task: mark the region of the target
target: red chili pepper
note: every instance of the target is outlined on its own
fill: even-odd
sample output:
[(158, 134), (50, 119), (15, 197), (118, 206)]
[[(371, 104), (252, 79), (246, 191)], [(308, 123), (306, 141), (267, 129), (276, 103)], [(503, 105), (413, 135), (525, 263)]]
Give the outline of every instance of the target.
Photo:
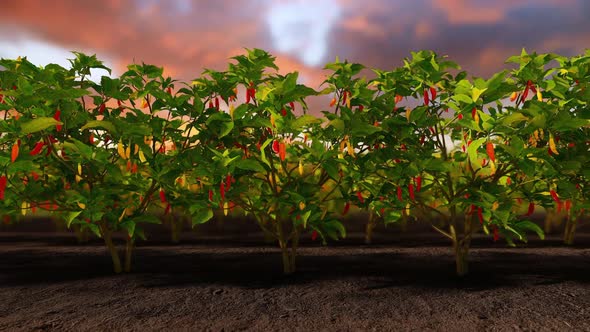
[(165, 209), (164, 215), (166, 215), (170, 212), (171, 208), (171, 205), (168, 203)]
[(167, 88), (167, 93), (171, 95), (172, 95), (172, 88), (170, 87)]
[(215, 108), (218, 109), (219, 109), (219, 104), (220, 106), (219, 102), (219, 98), (217, 96), (215, 99)]
[(167, 202), (164, 190), (162, 188), (159, 193), (159, 196), (162, 203), (166, 203)]
[[(59, 121), (61, 122), (60, 118), (61, 112), (58, 108), (55, 113), (53, 118), (57, 121)], [(57, 124), (56, 127), (56, 129), (59, 133), (62, 129), (62, 125), (61, 124)]]
[(220, 183), (220, 195), (222, 200), (226, 199), (225, 198), (225, 185), (223, 181), (221, 182)]
[(474, 107), (472, 110), (472, 117), (474, 120), (477, 114), (477, 109)]
[(99, 115), (103, 115), (104, 111), (105, 111), (106, 107), (104, 103), (102, 103), (99, 108)]
[(364, 106), (363, 105), (359, 105), (358, 107), (358, 111), (361, 112), (363, 112), (364, 108)]
[(433, 136), (434, 134), (435, 136), (435, 131), (433, 127), (429, 127), (429, 129)]
[(283, 108), (282, 110), (281, 108), (281, 114), (283, 117), (287, 115), (287, 111)]
[(431, 100), (435, 100), (437, 95), (436, 89), (432, 87), (430, 87), (431, 99)]
[(133, 173), (133, 174), (137, 173), (138, 169), (138, 165), (135, 163), (133, 163), (131, 169), (131, 173)]
[(397, 197), (400, 202), (403, 202), (402, 191), (402, 189), (399, 185), (397, 188)]
[(535, 207), (534, 202), (530, 202), (528, 208), (528, 212), (527, 210), (526, 216), (529, 216), (533, 214), (534, 210)]
[(529, 87), (527, 83), (527, 86), (524, 91), (522, 95), (522, 99), (521, 97), (520, 101), (524, 102), (526, 99), (528, 95)]
[(357, 193), (356, 194), (361, 204), (364, 203), (364, 199), (362, 195), (361, 191), (357, 191)]
[(33, 156), (34, 156), (40, 153), (42, 150), (45, 144), (44, 142), (37, 142), (33, 149), (30, 151), (30, 155)]
[(94, 145), (95, 142), (94, 135), (93, 133), (90, 133), (89, 140), (90, 144), (93, 145)]
[(499, 232), (498, 228), (494, 226), (493, 231), (493, 237), (495, 243), (499, 238)]
[(478, 207), (477, 211), (478, 217), (480, 224), (483, 224), (484, 219), (483, 218), (483, 209), (480, 207)]
[(315, 230), (313, 230), (311, 236), (311, 240), (314, 241), (316, 240), (318, 236), (318, 232)]
[(214, 106), (213, 101), (210, 100), (208, 104), (208, 108), (214, 108)]
[(550, 193), (554, 201), (559, 204), (560, 202), (560, 200), (555, 190), (550, 190)]
[(509, 176), (506, 180), (506, 184), (509, 185), (511, 185), (512, 181), (510, 177)]
[(487, 142), (486, 146), (486, 150), (489, 157), (492, 162), (495, 162), (495, 155), (494, 146), (492, 142)]
[(458, 117), (459, 120), (463, 119), (463, 115), (461, 114), (459, 114)]
[(400, 146), (400, 149), (403, 151), (407, 151), (407, 147), (403, 142)]
[(569, 212), (571, 208), (572, 204), (572, 201), (568, 199), (568, 200), (565, 201), (565, 208), (567, 212)]
[(35, 173), (37, 172), (31, 171), (31, 177), (33, 177), (33, 178), (36, 182), (39, 178), (39, 174)]
[(4, 200), (5, 195), (5, 191), (7, 184), (7, 177), (5, 176), (0, 176), (0, 200)]
[(279, 141), (275, 140), (272, 144), (272, 148), (273, 152), (278, 154), (280, 150), (279, 145), (280, 144)]
[(290, 102), (289, 104), (291, 108), (291, 111), (294, 111), (295, 110), (295, 106), (294, 102)]
[(210, 188), (208, 194), (208, 196), (209, 200), (212, 201), (213, 199), (213, 192)]
[(414, 189), (414, 185), (410, 182), (408, 185), (409, 195), (411, 200), (414, 201), (415, 199)]
[(425, 89), (423, 93), (424, 106), (425, 104), (426, 106), (430, 103), (429, 102), (428, 90)]
[(342, 213), (343, 216), (347, 214), (349, 210), (350, 206), (350, 203), (348, 202), (346, 202), (344, 207)]
[(425, 137), (423, 134), (420, 138), (420, 144), (423, 145), (425, 141)]
[(345, 105), (346, 103), (347, 97), (347, 93), (345, 90), (342, 97), (342, 105)]
[(421, 191), (422, 181), (422, 180), (421, 176), (417, 176), (415, 179), (416, 185), (416, 191), (419, 192)]
[(231, 185), (233, 178), (232, 176), (228, 174), (226, 177), (226, 190), (230, 191)]
[(558, 202), (560, 203), (557, 203), (557, 213), (561, 213), (564, 204), (562, 202)]

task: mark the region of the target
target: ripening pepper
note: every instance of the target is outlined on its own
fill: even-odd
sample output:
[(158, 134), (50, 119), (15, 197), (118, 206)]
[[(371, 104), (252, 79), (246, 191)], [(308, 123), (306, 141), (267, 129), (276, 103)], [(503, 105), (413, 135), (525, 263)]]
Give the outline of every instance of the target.
[(18, 157), (19, 153), (19, 146), (18, 142), (12, 146), (11, 153), (11, 161), (13, 164)]

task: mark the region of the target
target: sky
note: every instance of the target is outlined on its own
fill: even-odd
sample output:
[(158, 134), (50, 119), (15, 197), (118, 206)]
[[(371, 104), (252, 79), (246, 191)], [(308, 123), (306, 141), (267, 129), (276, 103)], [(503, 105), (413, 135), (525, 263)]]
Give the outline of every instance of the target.
[(338, 58), (385, 70), (401, 66), (403, 57), (409, 57), (412, 50), (431, 49), (457, 62), (472, 75), (486, 77), (507, 67), (504, 62), (509, 56), (519, 54), (522, 48), (540, 53), (553, 52), (568, 56), (583, 53), (590, 45), (590, 1), (578, 0), (100, 0), (0, 0), (0, 58), (26, 57), (35, 64), (57, 63), (67, 67), (72, 50), (95, 54), (114, 70), (113, 76), (120, 75), (131, 62), (143, 62), (164, 67), (166, 75), (185, 81), (199, 77), (204, 68), (225, 70), (230, 57), (244, 53), (244, 48), (262, 48), (275, 55), (282, 73), (299, 70), (301, 83), (317, 89), (325, 78), (324, 65)]

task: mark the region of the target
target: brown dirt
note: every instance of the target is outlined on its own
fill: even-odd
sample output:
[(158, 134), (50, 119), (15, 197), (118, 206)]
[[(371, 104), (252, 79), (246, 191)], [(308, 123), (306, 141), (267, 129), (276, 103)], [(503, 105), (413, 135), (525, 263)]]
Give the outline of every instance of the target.
[(303, 244), (296, 274), (287, 278), (281, 275), (280, 252), (272, 245), (264, 245), (259, 236), (251, 235), (239, 240), (209, 235), (185, 234), (181, 245), (170, 245), (162, 240), (140, 244), (136, 250), (134, 272), (126, 275), (112, 275), (110, 260), (102, 243), (97, 240), (85, 245), (77, 245), (71, 233), (0, 233), (0, 330), (13, 331), (48, 330), (63, 331), (164, 330), (233, 331), (238, 330), (277, 331), (348, 331), (352, 330), (397, 331), (550, 331), (590, 331), (590, 236), (581, 233), (574, 248), (562, 247), (557, 237), (544, 241), (534, 240), (525, 247), (509, 249), (488, 239), (476, 239), (471, 255), (471, 274), (462, 280), (454, 277), (454, 264), (449, 244), (435, 234), (398, 234), (394, 236), (376, 234), (376, 245), (361, 245), (362, 233), (353, 233), (347, 240), (324, 247), (307, 239)]

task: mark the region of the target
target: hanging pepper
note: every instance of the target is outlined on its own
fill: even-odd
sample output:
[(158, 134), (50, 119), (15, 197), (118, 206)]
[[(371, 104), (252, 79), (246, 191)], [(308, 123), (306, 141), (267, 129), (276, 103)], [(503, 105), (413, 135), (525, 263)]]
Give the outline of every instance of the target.
[(282, 142), (279, 145), (279, 156), (281, 161), (284, 161), (286, 157), (286, 144)]
[(0, 176), (0, 200), (4, 200), (5, 195), (5, 191), (7, 184), (7, 177), (5, 176)]
[(225, 198), (225, 185), (223, 181), (221, 182), (220, 183), (220, 192), (221, 200), (223, 201)]
[(361, 204), (365, 203), (364, 202), (364, 199), (362, 195), (361, 191), (357, 191), (357, 193), (356, 194)]
[(215, 99), (215, 108), (218, 109), (219, 109), (220, 106), (219, 99), (217, 96)]
[(424, 105), (428, 106), (429, 102), (428, 90), (425, 89), (423, 92), (423, 95)]
[(483, 218), (483, 209), (480, 207), (478, 207), (477, 212), (478, 217), (480, 224), (483, 224), (484, 219)]
[(331, 101), (329, 106), (331, 107), (335, 106), (335, 105), (337, 101), (335, 97), (331, 100)]
[[(60, 118), (61, 112), (58, 108), (55, 113), (53, 118), (57, 121), (61, 122)], [(62, 125), (60, 124), (56, 124), (56, 129), (59, 133), (62, 129)]]
[(272, 145), (272, 149), (274, 153), (278, 154), (280, 150), (280, 145), (279, 141), (275, 140), (276, 141), (273, 141)]
[(287, 114), (287, 112), (285, 108), (282, 108), (281, 111), (280, 110), (282, 116), (285, 117)]
[(550, 190), (550, 193), (553, 199), (556, 203), (560, 204), (560, 200), (555, 190)]
[(416, 191), (419, 192), (421, 191), (422, 181), (422, 180), (421, 176), (417, 176), (415, 179), (416, 185)]
[(89, 143), (92, 145), (94, 145), (95, 141), (94, 138), (94, 134), (92, 133), (90, 133), (89, 139)]
[(19, 145), (20, 144), (16, 143), (12, 146), (11, 155), (11, 161), (13, 164), (18, 157), (19, 153)]
[(99, 115), (103, 115), (104, 111), (105, 111), (106, 107), (104, 103), (102, 103), (99, 108), (99, 112), (98, 110)]
[(568, 212), (569, 214), (572, 205), (572, 201), (569, 199), (565, 201), (565, 206), (566, 212)]
[(294, 102), (290, 102), (289, 104), (291, 108), (291, 110), (293, 113), (295, 109), (295, 105)]
[(435, 100), (437, 95), (437, 92), (435, 88), (434, 87), (430, 87), (431, 99), (431, 100)]
[(403, 96), (402, 96), (398, 94), (396, 94), (395, 97), (395, 104), (396, 104), (400, 103), (403, 99)]
[(159, 196), (162, 203), (166, 203), (167, 202), (164, 190), (162, 188), (159, 192)]
[(403, 202), (402, 191), (402, 189), (399, 185), (397, 188), (397, 197), (400, 202)]
[(212, 189), (209, 189), (208, 196), (209, 200), (212, 201), (213, 199), (213, 193)]
[(557, 150), (554, 138), (552, 134), (550, 132), (549, 143), (549, 151), (556, 155), (560, 155), (559, 154)]
[(499, 238), (499, 231), (497, 227), (495, 226), (494, 225), (493, 232), (493, 237), (495, 243)]
[(415, 199), (414, 189), (414, 185), (410, 182), (408, 185), (409, 195), (411, 200), (414, 201)]
[(494, 146), (492, 142), (488, 141), (486, 145), (486, 151), (489, 157), (492, 162), (495, 162), (495, 155)]
[(518, 96), (517, 92), (513, 92), (510, 97), (510, 101), (513, 102), (517, 99)]
[(347, 214), (349, 210), (350, 207), (350, 203), (348, 202), (346, 202), (343, 209), (342, 214), (343, 216)]
[(316, 240), (318, 236), (318, 232), (315, 230), (313, 230), (311, 236), (311, 240), (314, 241)]
[(231, 185), (233, 179), (232, 175), (228, 174), (226, 177), (226, 185), (225, 183), (226, 190), (230, 191)]

